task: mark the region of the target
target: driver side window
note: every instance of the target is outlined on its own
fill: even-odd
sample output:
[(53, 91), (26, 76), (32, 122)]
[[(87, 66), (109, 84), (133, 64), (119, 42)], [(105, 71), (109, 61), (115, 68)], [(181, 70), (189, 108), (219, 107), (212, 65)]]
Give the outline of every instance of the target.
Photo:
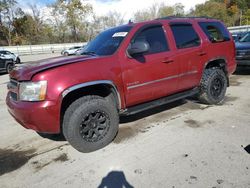
[(163, 26), (152, 26), (154, 27), (150, 27), (143, 30), (133, 39), (132, 43), (137, 42), (146, 42), (149, 44), (149, 48), (150, 47), (148, 52), (144, 53), (144, 55), (148, 54), (152, 54), (164, 52), (169, 50), (168, 45), (163, 28), (161, 27)]

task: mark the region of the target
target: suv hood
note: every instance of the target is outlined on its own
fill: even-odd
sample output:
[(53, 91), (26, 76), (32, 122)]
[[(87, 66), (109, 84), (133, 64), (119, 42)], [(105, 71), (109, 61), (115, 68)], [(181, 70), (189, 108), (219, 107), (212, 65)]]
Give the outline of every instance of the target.
[(248, 42), (236, 42), (235, 45), (237, 50), (250, 50), (250, 43)]
[(52, 68), (64, 65), (69, 64), (86, 61), (87, 60), (93, 59), (99, 57), (97, 56), (84, 56), (64, 57), (60, 56), (60, 57), (51, 58), (38, 61), (34, 62), (26, 63), (15, 67), (10, 73), (10, 78), (12, 78), (19, 81), (31, 80), (32, 76), (39, 72)]

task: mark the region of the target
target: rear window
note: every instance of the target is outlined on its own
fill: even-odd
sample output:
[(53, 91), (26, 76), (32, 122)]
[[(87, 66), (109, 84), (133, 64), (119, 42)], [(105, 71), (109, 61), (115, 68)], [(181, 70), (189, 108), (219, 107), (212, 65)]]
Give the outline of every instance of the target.
[(171, 24), (171, 29), (173, 33), (175, 40), (177, 48), (180, 49), (186, 48), (195, 47), (200, 45), (200, 39), (196, 32), (191, 24), (182, 24), (176, 23), (178, 24), (172, 23)]
[(224, 26), (219, 22), (199, 22), (199, 24), (202, 29), (212, 43), (222, 42), (226, 41), (230, 41), (230, 37), (228, 32)]

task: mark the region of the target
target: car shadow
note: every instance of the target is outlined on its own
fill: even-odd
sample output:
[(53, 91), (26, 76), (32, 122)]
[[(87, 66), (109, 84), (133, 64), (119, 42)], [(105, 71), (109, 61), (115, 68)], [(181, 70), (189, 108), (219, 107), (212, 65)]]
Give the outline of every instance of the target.
[(9, 73), (0, 73), (0, 76), (7, 75)]
[(250, 153), (250, 145), (249, 145), (245, 147), (244, 149), (249, 155)]
[(46, 139), (54, 141), (62, 142), (60, 141), (66, 141), (66, 140), (63, 134), (53, 134), (39, 133), (37, 132), (38, 135), (43, 138)]
[(128, 123), (139, 120), (140, 119), (160, 113), (182, 105), (186, 103), (187, 103), (187, 101), (183, 99), (181, 100), (180, 100), (170, 103), (159, 106), (136, 114), (127, 116), (121, 116), (120, 118), (120, 122), (121, 124), (126, 123)]
[(249, 67), (247, 66), (238, 66), (235, 72), (233, 73), (236, 75), (250, 75), (250, 65)]
[(109, 172), (107, 176), (103, 178), (99, 186), (97, 187), (100, 188), (133, 188), (133, 187), (126, 179), (124, 172), (120, 171), (113, 171)]

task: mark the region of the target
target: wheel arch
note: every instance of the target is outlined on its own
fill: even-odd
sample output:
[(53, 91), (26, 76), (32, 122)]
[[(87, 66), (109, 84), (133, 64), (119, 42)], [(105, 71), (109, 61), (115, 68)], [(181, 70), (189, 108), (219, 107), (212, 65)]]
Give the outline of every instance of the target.
[(229, 87), (229, 79), (228, 74), (227, 59), (225, 57), (221, 56), (222, 57), (218, 57), (211, 59), (205, 63), (203, 70), (203, 74), (205, 70), (209, 68), (218, 67), (216, 68), (221, 68), (225, 74), (227, 78), (227, 83)]
[(84, 96), (91, 95), (97, 95), (102, 97), (106, 97), (110, 96), (112, 101), (114, 100), (116, 106), (119, 111), (121, 108), (121, 100), (119, 92), (117, 88), (113, 82), (108, 80), (99, 80), (97, 81), (88, 82), (84, 83), (75, 85), (68, 88), (62, 92), (61, 97), (62, 97), (61, 106), (60, 119), (61, 125), (62, 125), (64, 113), (71, 103), (80, 98)]

